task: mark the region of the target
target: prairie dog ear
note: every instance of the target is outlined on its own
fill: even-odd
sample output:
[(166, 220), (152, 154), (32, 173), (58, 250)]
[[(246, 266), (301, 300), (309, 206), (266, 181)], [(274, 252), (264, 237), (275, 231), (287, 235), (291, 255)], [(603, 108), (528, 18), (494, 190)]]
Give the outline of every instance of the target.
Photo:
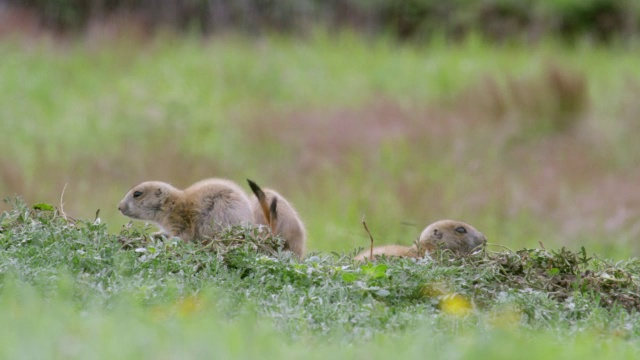
[(433, 232), (433, 237), (437, 239), (442, 239), (443, 237), (443, 233), (438, 230), (439, 229), (434, 229)]
[(160, 197), (158, 196), (162, 195), (162, 189), (160, 188), (158, 188), (155, 193), (156, 197)]

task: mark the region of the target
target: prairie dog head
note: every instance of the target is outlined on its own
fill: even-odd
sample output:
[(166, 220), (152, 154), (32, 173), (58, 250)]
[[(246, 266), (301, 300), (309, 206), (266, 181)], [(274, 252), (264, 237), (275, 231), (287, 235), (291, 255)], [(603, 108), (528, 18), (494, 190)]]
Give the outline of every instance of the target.
[(148, 182), (144, 182), (132, 188), (119, 203), (118, 210), (124, 215), (134, 219), (153, 221), (159, 221), (159, 219), (167, 209), (166, 205), (169, 199), (181, 191), (166, 183), (154, 181)]
[(438, 248), (447, 249), (458, 255), (468, 255), (483, 248), (487, 241), (486, 236), (470, 225), (461, 221), (451, 220), (441, 220), (431, 224), (424, 229), (420, 236), (419, 240), (420, 246), (425, 247), (428, 251), (432, 251)]

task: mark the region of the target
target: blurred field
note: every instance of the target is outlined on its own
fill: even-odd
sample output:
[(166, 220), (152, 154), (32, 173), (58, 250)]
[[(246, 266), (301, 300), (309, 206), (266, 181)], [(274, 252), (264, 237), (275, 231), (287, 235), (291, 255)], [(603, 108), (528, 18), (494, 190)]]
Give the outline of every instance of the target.
[(117, 357), (123, 359), (196, 359), (212, 356), (237, 359), (262, 358), (293, 359), (302, 357), (310, 359), (374, 359), (430, 357), (440, 359), (507, 359), (511, 358), (536, 359), (550, 357), (592, 359), (612, 358), (621, 359), (635, 359), (638, 353), (637, 345), (613, 334), (604, 337), (606, 329), (574, 335), (515, 331), (507, 326), (481, 330), (466, 327), (471, 322), (453, 318), (443, 322), (453, 330), (439, 332), (430, 324), (402, 334), (375, 337), (374, 341), (363, 341), (352, 344), (344, 344), (335, 339), (315, 338), (311, 337), (290, 341), (273, 332), (268, 321), (257, 319), (252, 315), (245, 315), (231, 322), (217, 311), (207, 296), (190, 299), (150, 309), (125, 301), (118, 302), (110, 309), (99, 307), (86, 309), (79, 313), (72, 305), (71, 295), (63, 292), (50, 301), (44, 301), (31, 287), (11, 285), (0, 297), (0, 319), (4, 325), (0, 331), (0, 353), (5, 358), (32, 358), (105, 359)]
[(310, 251), (350, 251), (369, 242), (360, 222), (364, 214), (377, 243), (410, 243), (429, 222), (444, 218), (464, 219), (488, 235), (490, 242), (514, 248), (537, 246), (540, 240), (547, 248), (583, 246), (604, 256), (625, 257), (640, 255), (640, 187), (640, 143), (636, 140), (640, 130), (640, 55), (637, 47), (566, 46), (544, 41), (534, 46), (492, 46), (474, 37), (455, 45), (436, 39), (425, 45), (399, 44), (385, 37), (373, 40), (346, 32), (335, 34), (319, 32), (304, 40), (273, 35), (252, 39), (223, 35), (208, 39), (159, 36), (148, 42), (94, 39), (58, 41), (42, 39), (5, 38), (0, 41), (0, 134), (0, 196), (21, 195), (28, 203), (43, 202), (59, 204), (64, 186), (64, 209), (68, 216), (92, 219), (97, 209), (115, 233), (129, 220), (117, 213), (116, 204), (130, 187), (143, 180), (163, 180), (182, 188), (204, 177), (226, 177), (243, 184), (248, 177), (287, 196), (298, 209), (309, 230)]

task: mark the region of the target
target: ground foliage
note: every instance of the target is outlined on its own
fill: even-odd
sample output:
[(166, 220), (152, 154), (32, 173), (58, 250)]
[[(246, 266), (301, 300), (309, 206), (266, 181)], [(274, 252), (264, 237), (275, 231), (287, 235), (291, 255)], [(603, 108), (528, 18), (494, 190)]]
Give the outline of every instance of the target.
[(281, 239), (265, 236), (263, 228), (232, 228), (218, 238), (203, 244), (183, 243), (177, 239), (151, 238), (147, 228), (128, 225), (117, 235), (109, 233), (97, 214), (94, 220), (71, 219), (50, 205), (40, 204), (30, 207), (18, 199), (11, 199), (12, 210), (0, 215), (0, 291), (7, 291), (11, 281), (33, 285), (46, 298), (64, 289), (71, 291), (79, 309), (95, 305), (108, 307), (125, 298), (149, 307), (178, 302), (197, 305), (199, 293), (210, 291), (217, 293), (215, 306), (232, 318), (240, 313), (255, 312), (272, 320), (280, 330), (294, 337), (306, 334), (350, 334), (343, 339), (368, 338), (378, 333), (412, 328), (427, 321), (439, 327), (448, 316), (478, 325), (506, 322), (534, 329), (553, 329), (558, 326), (581, 328), (587, 326), (622, 327), (630, 338), (640, 336), (640, 320), (637, 315), (640, 304), (639, 260), (616, 261), (589, 256), (584, 248), (577, 252), (567, 250), (525, 249), (518, 251), (487, 252), (462, 259), (451, 258), (448, 253), (438, 253), (424, 259), (382, 259), (374, 263), (360, 263), (353, 260), (353, 254), (311, 254), (301, 261), (277, 250), (282, 244)]

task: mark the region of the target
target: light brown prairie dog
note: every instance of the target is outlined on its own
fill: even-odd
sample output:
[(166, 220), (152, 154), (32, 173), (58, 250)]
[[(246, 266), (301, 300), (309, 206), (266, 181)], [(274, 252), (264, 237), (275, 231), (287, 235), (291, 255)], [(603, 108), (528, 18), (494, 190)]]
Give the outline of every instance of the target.
[(306, 248), (306, 230), (299, 216), (293, 207), (283, 196), (271, 189), (262, 189), (254, 182), (247, 179), (250, 186), (256, 197), (251, 200), (253, 215), (255, 223), (269, 226), (273, 234), (281, 237), (286, 241), (283, 249), (292, 251), (299, 258), (303, 258)]
[(183, 190), (177, 189), (169, 184), (156, 181), (144, 182), (132, 188), (119, 203), (118, 208), (122, 214), (135, 219), (144, 220), (157, 224), (167, 235), (180, 237), (184, 242), (212, 235), (231, 225), (251, 223), (253, 218), (250, 201), (244, 191), (232, 181), (215, 178), (211, 178), (198, 182)]
[[(376, 257), (381, 255), (392, 256), (420, 258), (424, 256), (426, 252), (432, 252), (438, 248), (451, 251), (454, 255), (461, 256), (466, 256), (477, 250), (480, 250), (485, 245), (487, 240), (484, 234), (483, 234), (470, 225), (460, 221), (452, 220), (441, 220), (431, 224), (424, 229), (419, 238), (417, 246), (390, 245), (375, 247), (373, 250), (373, 256)], [(357, 260), (364, 261), (370, 256), (370, 250), (364, 250), (354, 258)]]

